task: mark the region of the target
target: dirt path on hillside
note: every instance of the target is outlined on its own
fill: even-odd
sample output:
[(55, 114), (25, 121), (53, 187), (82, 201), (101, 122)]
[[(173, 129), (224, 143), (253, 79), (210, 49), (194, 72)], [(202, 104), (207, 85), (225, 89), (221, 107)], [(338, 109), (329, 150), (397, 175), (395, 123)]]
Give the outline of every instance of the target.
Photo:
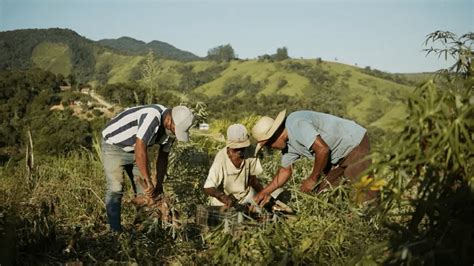
[(113, 108), (111, 107), (118, 108), (120, 107), (115, 105), (114, 105), (108, 102), (102, 98), (103, 97), (95, 93), (95, 91), (91, 90), (89, 95), (99, 103), (107, 108)]

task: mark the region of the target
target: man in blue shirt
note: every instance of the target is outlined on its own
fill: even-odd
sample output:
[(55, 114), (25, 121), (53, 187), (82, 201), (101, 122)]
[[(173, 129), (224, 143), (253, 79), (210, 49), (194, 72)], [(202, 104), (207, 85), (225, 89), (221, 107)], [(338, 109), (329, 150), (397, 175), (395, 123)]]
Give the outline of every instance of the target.
[[(120, 219), (121, 207), (121, 202), (123, 194), (123, 170), (125, 170), (130, 178), (135, 192), (142, 195), (144, 191), (147, 196), (152, 197), (163, 192), (162, 182), (168, 165), (168, 156), (174, 139), (185, 142), (189, 139), (188, 132), (193, 122), (194, 117), (191, 111), (185, 106), (177, 106), (171, 109), (158, 104), (152, 104), (129, 108), (121, 112), (110, 121), (102, 132), (102, 158), (107, 182), (106, 199), (106, 209), (108, 222), (112, 231), (121, 231)], [(156, 179), (152, 180), (149, 168), (147, 148), (155, 144), (160, 145), (156, 162)], [(142, 178), (147, 188), (142, 192), (142, 187), (135, 184), (134, 176)]]
[[(353, 121), (327, 114), (311, 111), (297, 111), (290, 114), (285, 118), (287, 110), (283, 110), (275, 119), (265, 116), (258, 120), (252, 130), (252, 135), (257, 141), (257, 152), (264, 146), (283, 151), (281, 166), (270, 184), (258, 193), (255, 199), (257, 203), (264, 204), (269, 200), (271, 192), (284, 185), (292, 173), (292, 164), (302, 156), (314, 160), (312, 172), (301, 184), (300, 190), (307, 193), (314, 189), (322, 172), (327, 175), (326, 180), (332, 184), (338, 184), (342, 175), (348, 177), (353, 181), (365, 170), (371, 165), (370, 159), (366, 158), (370, 151), (370, 145), (366, 129)], [(325, 184), (320, 184), (319, 192), (324, 188)]]

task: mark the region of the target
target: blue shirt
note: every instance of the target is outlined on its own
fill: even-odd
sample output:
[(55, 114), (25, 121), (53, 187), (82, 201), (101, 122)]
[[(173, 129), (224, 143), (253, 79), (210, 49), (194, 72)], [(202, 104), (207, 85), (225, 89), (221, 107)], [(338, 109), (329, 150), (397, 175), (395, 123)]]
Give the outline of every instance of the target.
[(350, 152), (354, 148), (359, 145), (367, 130), (353, 121), (345, 119), (328, 114), (311, 111), (297, 111), (292, 113), (287, 117), (285, 125), (288, 135), (287, 147), (284, 149), (281, 164), (281, 166), (286, 168), (293, 164), (296, 160), (303, 156), (314, 160), (314, 152), (311, 147), (319, 135), (329, 147), (330, 151), (330, 162), (335, 165)]

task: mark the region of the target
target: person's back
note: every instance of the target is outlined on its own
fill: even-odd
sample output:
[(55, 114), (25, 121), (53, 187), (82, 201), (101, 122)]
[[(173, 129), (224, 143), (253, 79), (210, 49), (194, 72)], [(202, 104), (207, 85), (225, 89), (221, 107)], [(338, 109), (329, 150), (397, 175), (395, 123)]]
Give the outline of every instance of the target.
[[(152, 104), (150, 105), (145, 105), (128, 108), (120, 113), (109, 121), (102, 132), (102, 136), (105, 142), (119, 147), (125, 151), (129, 152), (134, 150), (135, 142), (137, 137), (145, 141), (148, 147), (155, 143), (157, 135), (165, 135), (165, 132), (158, 132), (162, 121), (161, 121), (163, 112), (167, 109), (165, 106), (157, 104)], [(168, 142), (163, 140), (161, 144)]]
[(285, 125), (288, 131), (288, 138), (289, 152), (297, 153), (312, 159), (311, 146), (318, 135), (322, 138), (329, 147), (331, 151), (331, 162), (336, 163), (343, 158), (355, 147), (360, 143), (367, 130), (353, 121), (345, 119), (329, 114), (312, 111), (303, 110), (294, 112), (288, 115)]
[[(102, 132), (102, 142), (101, 147), (103, 164), (106, 180), (106, 207), (107, 219), (112, 231), (121, 231), (121, 202), (123, 194), (123, 170), (131, 180), (132, 186), (136, 194), (145, 194), (149, 199), (164, 192), (162, 184), (168, 163), (168, 158), (171, 147), (175, 138), (179, 141), (189, 141), (188, 132), (193, 123), (194, 115), (186, 106), (176, 106), (170, 109), (158, 104), (152, 104), (133, 107), (121, 112), (110, 121)], [(148, 147), (154, 144), (159, 145), (156, 163), (156, 174), (153, 181), (149, 167), (148, 152)], [(147, 186), (143, 187), (135, 182), (138, 177)]]

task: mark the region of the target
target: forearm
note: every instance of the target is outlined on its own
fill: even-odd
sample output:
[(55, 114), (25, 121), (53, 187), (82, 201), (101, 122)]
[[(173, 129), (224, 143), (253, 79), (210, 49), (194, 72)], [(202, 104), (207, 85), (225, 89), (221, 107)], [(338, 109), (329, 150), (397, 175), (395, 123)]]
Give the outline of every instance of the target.
[(160, 150), (156, 161), (156, 180), (154, 180), (156, 184), (156, 186), (162, 189), (164, 178), (166, 174), (169, 160), (169, 154), (170, 153), (164, 152)]
[(317, 182), (321, 174), (328, 162), (329, 158), (329, 152), (330, 152), (329, 148), (322, 138), (318, 136), (312, 146), (312, 150), (314, 151), (315, 157), (315, 158), (312, 171), (309, 177), (308, 178), (313, 180), (313, 181)]
[(263, 190), (265, 193), (269, 194), (276, 190), (278, 188), (284, 185), (292, 174), (291, 166), (287, 167), (289, 168), (283, 168), (283, 167), (279, 169), (276, 175), (271, 182), (271, 183), (266, 186)]
[(328, 153), (321, 152), (315, 155), (315, 160), (313, 166), (312, 172), (309, 177), (310, 178), (314, 181), (316, 181), (317, 182), (328, 161)]
[(226, 202), (228, 196), (221, 190), (215, 187), (210, 187), (208, 188), (204, 188), (205, 193), (210, 196), (215, 198), (222, 202), (222, 203), (227, 204), (227, 200)]
[(150, 174), (148, 165), (148, 161), (147, 148), (145, 144), (142, 140), (137, 138), (134, 151), (135, 153), (135, 162), (143, 178), (147, 180), (147, 181), (150, 180)]
[(251, 175), (250, 177), (249, 175), (249, 186), (253, 188), (256, 192), (261, 192), (259, 191), (263, 190), (263, 187), (259, 181), (256, 176)]

